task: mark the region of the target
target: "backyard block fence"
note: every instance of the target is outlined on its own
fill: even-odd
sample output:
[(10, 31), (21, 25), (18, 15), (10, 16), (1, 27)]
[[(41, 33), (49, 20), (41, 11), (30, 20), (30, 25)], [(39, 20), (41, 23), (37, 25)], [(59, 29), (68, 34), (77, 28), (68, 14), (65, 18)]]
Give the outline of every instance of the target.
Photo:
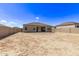
[(0, 39), (4, 37), (8, 36), (21, 31), (21, 29), (17, 28), (13, 28), (4, 26), (0, 26)]
[(55, 29), (55, 32), (60, 32), (71, 33), (79, 33), (79, 28), (61, 28), (59, 29)]
[[(0, 26), (0, 39), (10, 35), (14, 34), (18, 32), (22, 32), (22, 29), (18, 28), (14, 28), (2, 26)], [(54, 28), (56, 29), (52, 29), (52, 33), (58, 32), (71, 33), (79, 33), (79, 28)]]

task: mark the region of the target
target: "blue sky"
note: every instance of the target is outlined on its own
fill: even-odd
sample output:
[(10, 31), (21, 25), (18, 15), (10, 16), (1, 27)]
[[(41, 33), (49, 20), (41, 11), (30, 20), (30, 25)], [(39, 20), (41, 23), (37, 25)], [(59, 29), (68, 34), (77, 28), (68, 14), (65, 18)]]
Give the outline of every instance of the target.
[(10, 4), (6, 3), (8, 4), (0, 4), (0, 23), (3, 24), (10, 26), (13, 26), (22, 27), (22, 25), (26, 23), (38, 21), (39, 22), (45, 23), (51, 25), (55, 25), (59, 24), (63, 22), (69, 22), (67, 21), (71, 22), (69, 21), (79, 22), (79, 4), (75, 3), (76, 4), (70, 3), (72, 4), (68, 3), (34, 3), (36, 4), (32, 3), (26, 3), (22, 4), (24, 3), (20, 3), (16, 4), (18, 3)]

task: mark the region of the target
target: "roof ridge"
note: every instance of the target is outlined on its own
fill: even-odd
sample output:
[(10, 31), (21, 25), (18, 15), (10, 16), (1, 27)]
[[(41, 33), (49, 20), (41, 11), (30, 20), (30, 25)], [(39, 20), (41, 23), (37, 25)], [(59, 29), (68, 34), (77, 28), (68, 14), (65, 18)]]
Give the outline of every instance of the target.
[(41, 22), (30, 22), (32, 23), (23, 24), (26, 25), (45, 25), (43, 26), (47, 25), (45, 26), (51, 26), (53, 25), (49, 25)]
[(68, 25), (75, 24), (79, 24), (78, 22), (65, 22), (63, 23), (62, 23), (58, 25), (55, 26), (58, 26)]

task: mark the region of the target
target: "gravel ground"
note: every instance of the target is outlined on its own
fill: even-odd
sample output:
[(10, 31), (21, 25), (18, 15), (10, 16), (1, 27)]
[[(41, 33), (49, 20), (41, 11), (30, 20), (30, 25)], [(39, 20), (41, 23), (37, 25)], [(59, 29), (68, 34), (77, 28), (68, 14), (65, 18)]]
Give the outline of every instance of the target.
[(20, 32), (20, 33), (15, 34), (5, 38), (1, 40), (0, 41), (0, 55), (3, 56), (57, 56), (55, 55), (60, 56), (64, 56), (62, 55), (66, 56), (70, 56), (75, 55), (73, 56), (77, 55), (75, 56), (79, 55), (79, 34), (64, 33), (57, 33), (59, 32), (55, 33), (24, 33)]

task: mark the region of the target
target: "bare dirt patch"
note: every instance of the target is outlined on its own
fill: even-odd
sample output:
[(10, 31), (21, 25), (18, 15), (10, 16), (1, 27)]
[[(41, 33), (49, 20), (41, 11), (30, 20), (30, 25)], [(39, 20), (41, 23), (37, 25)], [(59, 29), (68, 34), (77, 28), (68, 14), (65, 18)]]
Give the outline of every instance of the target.
[(22, 32), (15, 34), (8, 37), (2, 40), (0, 40), (0, 55), (13, 55), (17, 56), (15, 55), (21, 56), (19, 55), (24, 56), (28, 56), (26, 55), (32, 56), (30, 55), (34, 56), (33, 55), (37, 56), (41, 55), (39, 56), (45, 56), (43, 55), (47, 56), (45, 55), (49, 56), (52, 55), (50, 56), (57, 55), (79, 55), (79, 34), (67, 33), (20, 33)]

